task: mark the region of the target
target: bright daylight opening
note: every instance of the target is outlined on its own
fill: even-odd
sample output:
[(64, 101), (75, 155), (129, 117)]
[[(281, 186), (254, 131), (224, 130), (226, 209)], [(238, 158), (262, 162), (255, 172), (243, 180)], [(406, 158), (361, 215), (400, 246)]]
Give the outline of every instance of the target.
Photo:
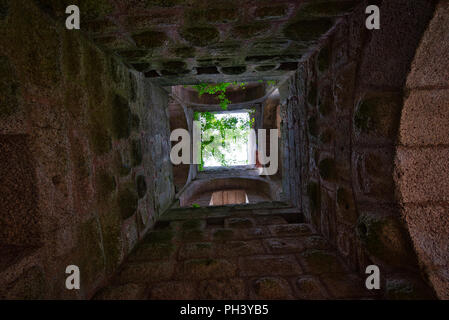
[(250, 115), (251, 111), (240, 111), (238, 112), (198, 112), (196, 118), (201, 122), (201, 159), (200, 170), (206, 167), (225, 167), (243, 165), (249, 165), (248, 157), (249, 139), (250, 130), (254, 120)]

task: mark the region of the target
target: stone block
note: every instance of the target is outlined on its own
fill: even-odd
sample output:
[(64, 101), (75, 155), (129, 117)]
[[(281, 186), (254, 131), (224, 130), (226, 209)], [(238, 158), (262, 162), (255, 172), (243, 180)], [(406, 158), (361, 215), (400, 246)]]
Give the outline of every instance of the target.
[(399, 177), (397, 184), (403, 201), (406, 202), (449, 201), (449, 194), (441, 191), (444, 190), (449, 190), (449, 167), (447, 159), (449, 159), (449, 148), (443, 147), (437, 148), (415, 149), (409, 149), (402, 147), (398, 147), (396, 157), (396, 164)]
[(329, 297), (325, 289), (321, 283), (320, 283), (319, 279), (311, 276), (303, 276), (296, 279), (295, 283), (295, 287), (296, 295), (299, 299), (304, 300), (319, 300), (328, 299)]
[(409, 146), (449, 145), (449, 136), (447, 128), (449, 127), (449, 110), (448, 106), (449, 96), (449, 90), (435, 90), (423, 91), (412, 91), (406, 100), (403, 109), (401, 119), (401, 123), (399, 131), (399, 141), (402, 145)]
[(213, 244), (210, 242), (195, 242), (191, 243), (188, 243), (182, 246), (182, 247), (179, 252), (179, 259), (183, 259), (202, 258), (210, 257), (214, 255)]
[(282, 225), (272, 225), (268, 227), (273, 236), (303, 236), (310, 235), (314, 233), (309, 224), (284, 224)]
[(170, 281), (156, 284), (151, 286), (150, 290), (149, 299), (160, 300), (191, 300), (196, 299), (196, 284), (188, 281)]
[(295, 252), (298, 253), (305, 249), (304, 238), (271, 238), (266, 240), (265, 238), (264, 243), (271, 253), (275, 254), (280, 253), (291, 253)]
[(297, 275), (302, 273), (301, 268), (293, 255), (279, 255), (275, 256), (271, 255), (263, 255), (259, 256), (244, 257), (239, 259), (240, 271), (241, 276), (261, 276), (268, 275), (266, 276), (277, 275)]
[(117, 278), (117, 282), (121, 284), (131, 283), (135, 283), (137, 284), (164, 281), (168, 280), (172, 277), (175, 270), (174, 266), (174, 262), (164, 261), (166, 262), (159, 261), (155, 262), (131, 263), (126, 264), (119, 274)]
[(232, 277), (236, 275), (237, 270), (237, 266), (233, 263), (228, 260), (222, 259), (217, 259), (206, 258), (202, 259), (193, 259), (184, 261), (181, 267), (181, 271), (178, 275), (184, 278), (200, 280), (203, 279), (226, 278)]
[(264, 253), (264, 248), (259, 240), (247, 240), (245, 241), (232, 241), (218, 242), (214, 243), (214, 251), (218, 256), (229, 257), (233, 257), (249, 255), (260, 254)]
[(198, 296), (199, 299), (224, 300), (242, 300), (247, 299), (247, 291), (245, 281), (242, 279), (233, 278), (229, 279), (220, 279), (204, 280), (199, 283)]
[(335, 253), (328, 251), (311, 249), (304, 252), (299, 255), (302, 265), (305, 266), (307, 272), (314, 274), (326, 273), (343, 272), (345, 271), (345, 269), (341, 261), (340, 261)]
[(360, 298), (370, 297), (374, 295), (373, 290), (366, 289), (364, 281), (358, 275), (345, 273), (331, 273), (329, 274), (324, 274), (320, 276), (321, 279), (326, 286), (333, 297), (337, 299)]
[(253, 289), (256, 296), (255, 298), (263, 300), (267, 299), (271, 300), (277, 299), (282, 300), (291, 299), (293, 298), (292, 291), (289, 284), (287, 280), (279, 277), (263, 277), (253, 281)]

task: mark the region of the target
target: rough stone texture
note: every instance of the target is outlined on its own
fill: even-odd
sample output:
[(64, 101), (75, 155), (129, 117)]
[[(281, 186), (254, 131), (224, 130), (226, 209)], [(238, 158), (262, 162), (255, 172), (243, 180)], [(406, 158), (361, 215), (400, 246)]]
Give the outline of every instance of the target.
[(449, 194), (440, 191), (445, 190), (449, 190), (449, 168), (447, 165), (447, 160), (449, 156), (449, 148), (425, 148), (415, 149), (398, 147), (396, 159), (397, 165), (397, 171), (400, 176), (398, 183), (402, 199), (402, 201), (406, 202), (449, 201)]
[[(314, 266), (308, 265), (298, 260), (297, 256), (307, 247), (311, 250), (319, 250), (328, 245), (326, 241), (318, 236), (299, 236), (293, 239), (291, 234), (273, 236), (269, 232), (261, 235), (262, 239), (246, 239), (246, 234), (241, 231), (253, 229), (243, 228), (238, 224), (222, 228), (231, 221), (237, 221), (231, 214), (220, 222), (214, 221), (213, 214), (220, 211), (220, 207), (209, 207), (211, 216), (203, 220), (190, 219), (189, 213), (202, 210), (186, 208), (172, 210), (184, 215), (176, 215), (177, 219), (156, 227), (130, 255), (120, 271), (105, 288), (95, 296), (99, 299), (113, 299), (122, 295), (129, 290), (129, 297), (142, 298), (141, 292), (147, 292), (145, 298), (153, 299), (328, 299), (330, 295), (317, 276), (311, 275), (317, 272)], [(203, 241), (183, 239), (181, 234), (186, 229), (202, 228), (213, 232), (232, 231), (232, 239), (217, 237)], [(335, 251), (325, 251), (328, 256), (317, 260), (325, 272), (345, 272), (346, 268), (340, 261), (335, 259)], [(347, 277), (351, 283), (344, 283), (350, 288), (346, 292), (348, 297), (365, 297), (371, 295), (358, 278), (351, 278), (350, 273)], [(265, 209), (264, 225), (277, 228), (279, 224), (271, 225), (266, 222), (279, 223), (279, 217), (276, 218), (276, 209)], [(288, 249), (288, 254), (281, 250), (272, 250), (267, 244), (282, 242), (293, 244)], [(258, 221), (258, 215), (251, 212), (238, 214), (240, 221)], [(295, 228), (298, 224), (286, 223), (283, 225)], [(338, 297), (345, 298), (345, 293), (339, 293)], [(311, 269), (309, 273), (301, 265)], [(342, 278), (347, 273), (340, 273)]]
[[(238, 75), (241, 80), (255, 79), (259, 77), (280, 78), (284, 71), (279, 62), (296, 62), (311, 44), (332, 27), (334, 17), (340, 16), (351, 10), (355, 1), (346, 1), (339, 7), (340, 2), (330, 2), (329, 5), (318, 4), (301, 7), (304, 1), (279, 1), (274, 4), (247, 0), (238, 2), (232, 0), (225, 3), (211, 3), (202, 0), (182, 1), (132, 1), (119, 0), (112, 3), (105, 1), (97, 3), (88, 1), (88, 6), (81, 1), (81, 10), (89, 10), (83, 21), (89, 36), (100, 46), (119, 55), (139, 71), (146, 72), (152, 70), (153, 80), (163, 84), (196, 83), (199, 78), (211, 80), (228, 79), (230, 75)], [(63, 19), (64, 5), (57, 1), (46, 0), (44, 7), (51, 15)], [(247, 62), (256, 56), (266, 64), (275, 64), (273, 69), (258, 68), (258, 62)], [(200, 73), (197, 68), (211, 68), (219, 67), (214, 74)]]
[(449, 90), (427, 90), (425, 91), (412, 91), (405, 102), (402, 114), (399, 136), (399, 143), (406, 146), (449, 145), (449, 136), (447, 129), (449, 126), (449, 109), (446, 104), (449, 100)]
[[(404, 104), (400, 125), (399, 145), (396, 150), (395, 169), (397, 190), (401, 198), (402, 214), (406, 221), (421, 266), (425, 271), (439, 299), (448, 299), (449, 278), (447, 274), (448, 266), (447, 248), (448, 198), (448, 142), (449, 137), (447, 127), (449, 97), (448, 92), (449, 87), (448, 56), (441, 53), (447, 51), (448, 36), (447, 19), (449, 8), (447, 1), (439, 1), (436, 7), (434, 16), (425, 32), (418, 48), (407, 79), (407, 88), (409, 94)], [(400, 279), (393, 279), (390, 284), (390, 298), (409, 299), (421, 299), (422, 286), (411, 281)]]
[[(380, 1), (382, 30), (365, 30), (365, 1), (300, 1), (249, 1), (211, 4), (204, 1), (90, 1), (73, 1), (84, 11), (82, 31), (67, 31), (64, 26), (66, 0), (0, 1), (0, 147), (1, 151), (0, 298), (89, 298), (112, 299), (132, 298), (175, 299), (287, 298), (310, 299), (332, 298), (336, 299), (363, 298), (412, 299), (434, 297), (426, 281), (431, 283), (439, 298), (448, 298), (447, 247), (448, 170), (447, 99), (447, 1), (439, 1), (434, 15), (434, 1)], [(225, 81), (287, 80), (271, 86), (253, 82), (249, 91), (230, 90), (231, 98), (243, 103), (280, 86), (267, 100), (257, 104), (263, 112), (262, 126), (280, 130), (280, 172), (269, 179), (241, 176), (242, 170), (199, 172), (186, 166), (175, 188), (169, 154), (171, 148), (169, 110), (182, 84)], [(267, 201), (234, 206), (170, 209), (199, 199), (208, 206), (213, 185), (234, 190), (250, 189), (249, 198)], [(374, 263), (382, 269), (382, 291), (367, 291), (363, 282), (365, 267)], [(82, 290), (65, 290), (63, 269), (73, 263), (82, 269)], [(175, 194), (189, 179), (189, 191), (174, 201)], [(191, 99), (179, 102), (180, 114)], [(159, 85), (178, 85), (169, 97), (170, 88)], [(190, 111), (183, 115), (186, 129)], [(186, 98), (197, 93), (185, 89)]]
[(447, 88), (449, 81), (449, 59), (447, 54), (449, 43), (449, 31), (447, 17), (449, 13), (449, 3), (446, 1), (439, 1), (435, 10), (435, 14), (429, 25), (425, 35), (422, 40), (418, 49), (411, 67), (411, 71), (407, 79), (407, 87), (412, 88), (443, 87)]
[[(322, 37), (316, 50), (300, 60), (297, 70), (280, 91), (281, 113), (284, 124), (281, 128), (281, 141), (287, 141), (282, 149), (283, 187), (293, 203), (300, 207), (308, 224), (337, 248), (339, 256), (318, 254), (312, 250), (307, 250), (298, 255), (304, 272), (345, 272), (333, 268), (332, 260), (343, 258), (351, 270), (363, 275), (367, 264), (378, 264), (385, 273), (396, 272), (405, 269), (417, 279), (426, 273), (440, 280), (445, 277), (430, 265), (423, 264), (432, 249), (437, 262), (446, 246), (437, 240), (437, 235), (447, 236), (440, 226), (432, 226), (431, 238), (424, 236), (423, 218), (413, 222), (414, 231), (401, 213), (402, 203), (416, 202), (416, 208), (441, 216), (441, 206), (426, 206), (428, 201), (437, 201), (446, 208), (447, 172), (447, 107), (446, 81), (442, 86), (440, 79), (447, 79), (447, 68), (436, 67), (437, 60), (444, 66), (447, 61), (444, 51), (447, 33), (443, 16), (447, 16), (447, 2), (441, 1), (427, 30), (427, 26), (434, 13), (434, 2), (397, 0), (379, 2), (381, 14), (381, 29), (370, 31), (359, 26), (364, 25), (366, 2), (355, 8), (353, 13), (339, 20), (332, 33)], [(357, 297), (367, 296), (342, 285), (344, 280), (326, 279), (322, 281), (336, 299), (339, 294)], [(290, 26), (283, 30), (291, 38), (302, 28)], [(425, 56), (433, 52), (430, 64), (424, 64)], [(417, 259), (410, 236), (415, 243), (416, 252), (424, 257)], [(425, 75), (429, 80), (429, 88), (423, 80)], [(418, 217), (408, 209), (410, 217)], [(307, 6), (303, 7), (302, 13), (308, 12)], [(443, 283), (439, 283), (440, 288), (448, 287)], [(281, 243), (272, 243), (280, 248)]]
[(0, 135), (0, 161), (2, 164), (0, 167), (0, 174), (2, 182), (0, 186), (0, 202), (1, 206), (0, 223), (0, 238), (2, 244), (21, 246), (39, 246), (41, 241), (40, 226), (40, 214), (36, 207), (37, 205), (38, 197), (34, 167), (32, 156), (29, 151), (29, 143), (26, 135), (14, 135)]
[[(62, 1), (20, 1), (1, 1), (0, 8), (0, 155), (1, 160), (0, 207), (0, 252), (0, 284), (2, 288), (10, 288), (8, 298), (57, 298), (83, 299), (90, 298), (107, 277), (117, 270), (119, 264), (154, 222), (155, 217), (167, 207), (173, 196), (171, 170), (149, 161), (153, 148), (158, 149), (157, 157), (163, 159), (169, 148), (168, 144), (161, 143), (162, 137), (169, 136), (166, 93), (146, 83), (144, 75), (129, 69), (122, 61), (99, 48), (80, 31), (69, 31), (64, 27), (65, 7)], [(90, 13), (84, 15), (86, 31), (94, 27), (86, 20), (101, 21), (113, 9), (107, 1), (80, 1), (80, 9)], [(72, 263), (81, 267), (82, 290), (65, 290), (64, 269)], [(133, 287), (114, 290), (109, 297), (119, 297), (138, 295)], [(135, 178), (144, 174), (152, 184), (145, 187), (141, 180), (136, 186)], [(141, 139), (148, 136), (144, 149)], [(28, 39), (21, 44), (16, 39)], [(123, 196), (123, 190), (131, 191)], [(21, 274), (29, 269), (31, 273)]]

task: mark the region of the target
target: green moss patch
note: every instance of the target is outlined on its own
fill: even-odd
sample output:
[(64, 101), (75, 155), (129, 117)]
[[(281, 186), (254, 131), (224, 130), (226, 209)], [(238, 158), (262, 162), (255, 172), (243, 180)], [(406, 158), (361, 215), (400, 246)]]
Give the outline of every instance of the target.
[(401, 266), (411, 264), (413, 263), (413, 250), (406, 232), (401, 222), (397, 218), (390, 216), (381, 216), (373, 214), (362, 214), (357, 221), (357, 235), (362, 242), (369, 253), (378, 258), (388, 263)]
[(358, 107), (354, 116), (354, 123), (358, 131), (366, 133), (375, 132), (387, 137), (395, 137), (399, 124), (400, 119), (402, 102), (400, 97), (396, 96), (392, 97), (380, 97), (365, 99)]

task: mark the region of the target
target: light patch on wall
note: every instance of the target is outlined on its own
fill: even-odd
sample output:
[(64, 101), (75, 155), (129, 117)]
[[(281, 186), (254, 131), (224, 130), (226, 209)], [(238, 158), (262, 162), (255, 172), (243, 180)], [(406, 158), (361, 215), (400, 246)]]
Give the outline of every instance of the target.
[(246, 192), (243, 190), (226, 190), (224, 191), (217, 191), (212, 194), (211, 200), (209, 205), (212, 206), (224, 205), (231, 204), (236, 204), (249, 203), (249, 201)]

